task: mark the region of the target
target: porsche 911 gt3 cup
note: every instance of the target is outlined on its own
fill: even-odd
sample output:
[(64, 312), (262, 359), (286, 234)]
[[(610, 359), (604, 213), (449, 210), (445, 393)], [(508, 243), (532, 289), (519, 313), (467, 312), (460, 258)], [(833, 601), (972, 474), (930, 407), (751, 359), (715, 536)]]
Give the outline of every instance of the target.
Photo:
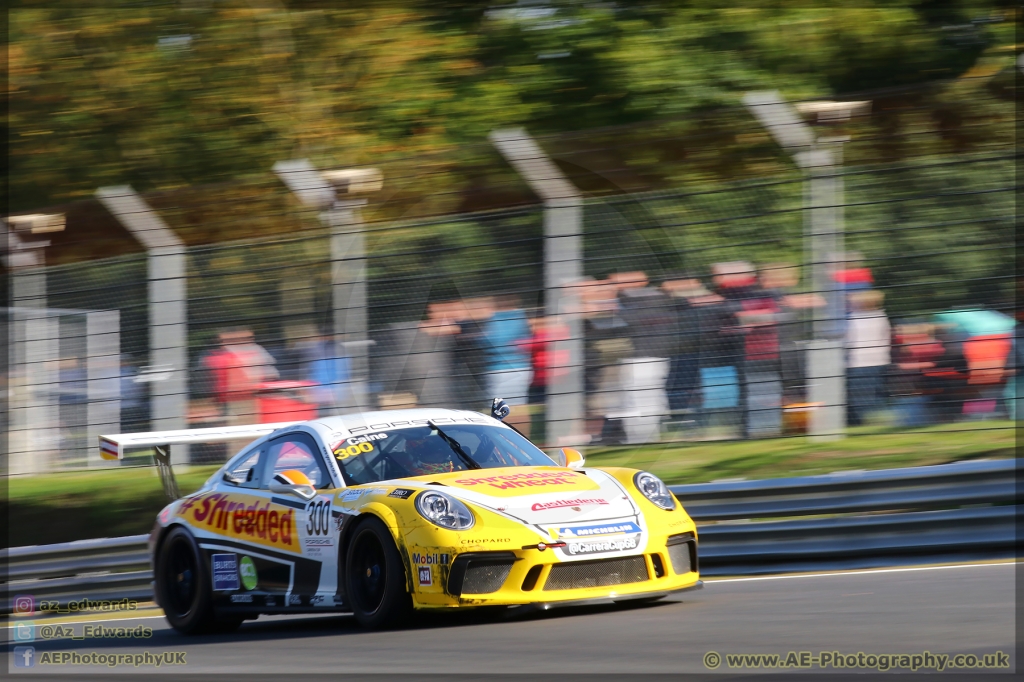
[[(228, 461), (196, 492), (173, 502), (160, 512), (150, 540), (155, 596), (173, 627), (185, 633), (235, 629), (243, 621), (264, 613), (351, 612), (362, 625), (373, 628), (399, 624), (411, 609), (537, 606), (660, 598), (673, 592), (699, 587), (696, 526), (666, 486), (651, 473), (621, 468), (584, 468), (581, 454), (564, 448), (553, 459), (499, 419), (466, 410), (415, 409), (365, 413), (296, 423), (100, 437), (105, 457), (122, 457), (125, 448), (260, 437)], [(497, 400), (494, 415), (508, 414)]]

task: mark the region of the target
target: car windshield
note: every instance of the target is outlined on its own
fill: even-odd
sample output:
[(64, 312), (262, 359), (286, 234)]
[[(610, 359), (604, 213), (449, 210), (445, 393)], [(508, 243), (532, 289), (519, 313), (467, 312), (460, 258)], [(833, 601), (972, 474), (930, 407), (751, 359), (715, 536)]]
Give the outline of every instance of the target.
[[(333, 454), (341, 469), (347, 485), (357, 485), (391, 479), (466, 470), (469, 466), (438, 433), (426, 425), (406, 428), (392, 429), (348, 438), (332, 446)], [(445, 434), (457, 442), (480, 468), (493, 468), (515, 466), (556, 466), (554, 462), (528, 440), (511, 429), (495, 426), (468, 424), (446, 424), (441, 426)]]

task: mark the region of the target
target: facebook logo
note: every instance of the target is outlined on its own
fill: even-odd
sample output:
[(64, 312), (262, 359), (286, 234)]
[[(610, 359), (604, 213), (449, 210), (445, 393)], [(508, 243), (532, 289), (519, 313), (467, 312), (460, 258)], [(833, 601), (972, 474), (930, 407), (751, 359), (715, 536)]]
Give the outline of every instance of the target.
[(14, 647), (14, 659), (15, 667), (30, 668), (34, 666), (34, 647), (24, 646)]
[(21, 642), (33, 642), (35, 638), (35, 624), (30, 621), (26, 622), (18, 622), (13, 627), (15, 640)]

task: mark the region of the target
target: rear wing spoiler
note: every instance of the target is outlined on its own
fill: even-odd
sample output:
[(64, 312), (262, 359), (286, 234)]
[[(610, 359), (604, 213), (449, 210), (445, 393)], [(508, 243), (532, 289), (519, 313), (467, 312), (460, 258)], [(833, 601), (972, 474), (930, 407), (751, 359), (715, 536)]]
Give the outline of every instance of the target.
[(249, 439), (254, 440), (282, 428), (301, 423), (299, 420), (275, 423), (147, 432), (128, 434), (100, 435), (99, 440), (100, 455), (104, 460), (123, 460), (125, 450), (129, 448), (152, 448), (165, 493), (172, 500), (178, 499), (180, 494), (170, 462), (170, 445), (177, 444), (222, 442)]

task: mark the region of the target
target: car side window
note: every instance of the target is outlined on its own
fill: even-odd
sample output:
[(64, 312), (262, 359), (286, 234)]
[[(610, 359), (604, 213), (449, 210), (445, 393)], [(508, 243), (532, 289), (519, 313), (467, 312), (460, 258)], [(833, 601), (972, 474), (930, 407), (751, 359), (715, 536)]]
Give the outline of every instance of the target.
[(299, 470), (307, 476), (315, 488), (320, 489), (333, 486), (319, 452), (312, 438), (305, 434), (293, 433), (282, 437), (268, 444), (263, 480), (261, 487), (266, 488), (277, 473), (289, 470)]
[(246, 488), (258, 488), (260, 484), (259, 467), (257, 466), (264, 448), (260, 447), (255, 449), (244, 455), (230, 468), (225, 472), (224, 481), (231, 485)]

